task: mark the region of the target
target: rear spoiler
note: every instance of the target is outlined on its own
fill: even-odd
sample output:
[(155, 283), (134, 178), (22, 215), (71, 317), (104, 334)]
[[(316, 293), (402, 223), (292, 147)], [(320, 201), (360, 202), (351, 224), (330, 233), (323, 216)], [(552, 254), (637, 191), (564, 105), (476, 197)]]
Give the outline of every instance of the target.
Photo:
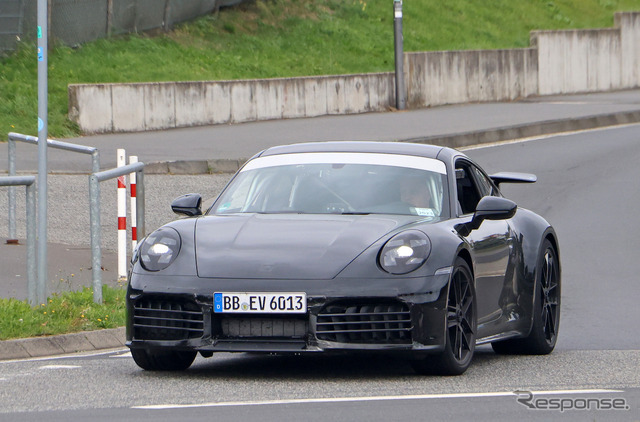
[(502, 183), (533, 183), (537, 181), (537, 176), (533, 174), (526, 173), (506, 172), (500, 172), (490, 176), (493, 182), (498, 186)]

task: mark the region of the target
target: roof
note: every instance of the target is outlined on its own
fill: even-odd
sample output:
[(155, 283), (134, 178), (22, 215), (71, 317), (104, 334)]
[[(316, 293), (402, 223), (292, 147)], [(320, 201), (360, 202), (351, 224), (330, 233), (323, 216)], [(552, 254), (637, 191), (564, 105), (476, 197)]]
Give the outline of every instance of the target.
[(263, 156), (283, 154), (315, 152), (352, 152), (375, 153), (397, 154), (437, 158), (438, 154), (447, 148), (431, 145), (400, 142), (382, 142), (360, 141), (333, 141), (331, 142), (317, 142), (293, 144), (273, 147), (265, 150), (259, 155)]

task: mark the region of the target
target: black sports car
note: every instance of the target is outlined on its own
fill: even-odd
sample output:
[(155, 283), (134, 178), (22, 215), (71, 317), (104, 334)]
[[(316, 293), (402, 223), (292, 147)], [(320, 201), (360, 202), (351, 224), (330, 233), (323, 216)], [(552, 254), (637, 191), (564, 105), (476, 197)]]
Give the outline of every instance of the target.
[(469, 366), (477, 344), (491, 343), (497, 353), (550, 354), (556, 343), (559, 322), (561, 278), (557, 235), (547, 221), (500, 195), (500, 183), (536, 182), (534, 174), (500, 173), (490, 176), (464, 154), (450, 148), (404, 143), (352, 142), (328, 142), (273, 147), (254, 156), (238, 171), (207, 212), (201, 212), (202, 196), (188, 193), (172, 202), (173, 212), (189, 216), (166, 224), (146, 237), (133, 254), (127, 297), (127, 343), (138, 366), (150, 370), (181, 370), (189, 367), (198, 353), (207, 358), (217, 351), (286, 353), (321, 352), (392, 352), (406, 355), (418, 373), (462, 374)]

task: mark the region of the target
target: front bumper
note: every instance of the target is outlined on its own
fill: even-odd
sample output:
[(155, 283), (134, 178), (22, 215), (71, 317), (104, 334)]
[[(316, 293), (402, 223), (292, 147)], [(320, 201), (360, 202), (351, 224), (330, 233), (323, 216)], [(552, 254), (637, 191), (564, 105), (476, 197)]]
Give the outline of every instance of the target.
[[(177, 292), (164, 288), (154, 289), (148, 278), (144, 283), (134, 278), (130, 285), (127, 296), (127, 345), (131, 348), (187, 350), (203, 352), (253, 352), (286, 353), (347, 351), (419, 352), (430, 353), (441, 351), (444, 347), (448, 274), (420, 280), (418, 293), (415, 278), (395, 283), (392, 288), (361, 288), (367, 284), (348, 283), (360, 287), (350, 292), (344, 290), (332, 295), (323, 294), (311, 288), (302, 289), (307, 292), (307, 313), (298, 315), (253, 314), (221, 314), (213, 312), (213, 291), (220, 291), (219, 287), (193, 288), (191, 292)], [(248, 291), (262, 291), (254, 286)]]

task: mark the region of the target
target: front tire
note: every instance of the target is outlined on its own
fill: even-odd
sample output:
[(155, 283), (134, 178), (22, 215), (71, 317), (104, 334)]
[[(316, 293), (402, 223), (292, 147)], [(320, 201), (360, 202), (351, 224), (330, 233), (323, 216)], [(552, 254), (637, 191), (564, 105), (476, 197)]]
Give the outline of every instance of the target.
[(494, 351), (500, 354), (519, 354), (542, 355), (551, 353), (555, 347), (559, 328), (561, 292), (561, 279), (557, 252), (549, 240), (545, 239), (543, 243), (542, 252), (538, 260), (533, 311), (533, 322), (531, 331), (527, 337), (519, 339), (512, 339), (491, 343)]
[(142, 369), (154, 371), (180, 371), (185, 370), (191, 366), (196, 356), (197, 352), (185, 351), (165, 351), (141, 349), (131, 349), (132, 356), (136, 364)]
[(461, 375), (467, 370), (472, 360), (475, 348), (477, 323), (476, 308), (476, 297), (473, 277), (470, 268), (464, 259), (457, 257), (451, 278), (448, 296), (445, 341), (445, 349), (441, 354), (429, 356), (419, 360), (412, 361), (412, 365), (415, 371), (420, 374)]

